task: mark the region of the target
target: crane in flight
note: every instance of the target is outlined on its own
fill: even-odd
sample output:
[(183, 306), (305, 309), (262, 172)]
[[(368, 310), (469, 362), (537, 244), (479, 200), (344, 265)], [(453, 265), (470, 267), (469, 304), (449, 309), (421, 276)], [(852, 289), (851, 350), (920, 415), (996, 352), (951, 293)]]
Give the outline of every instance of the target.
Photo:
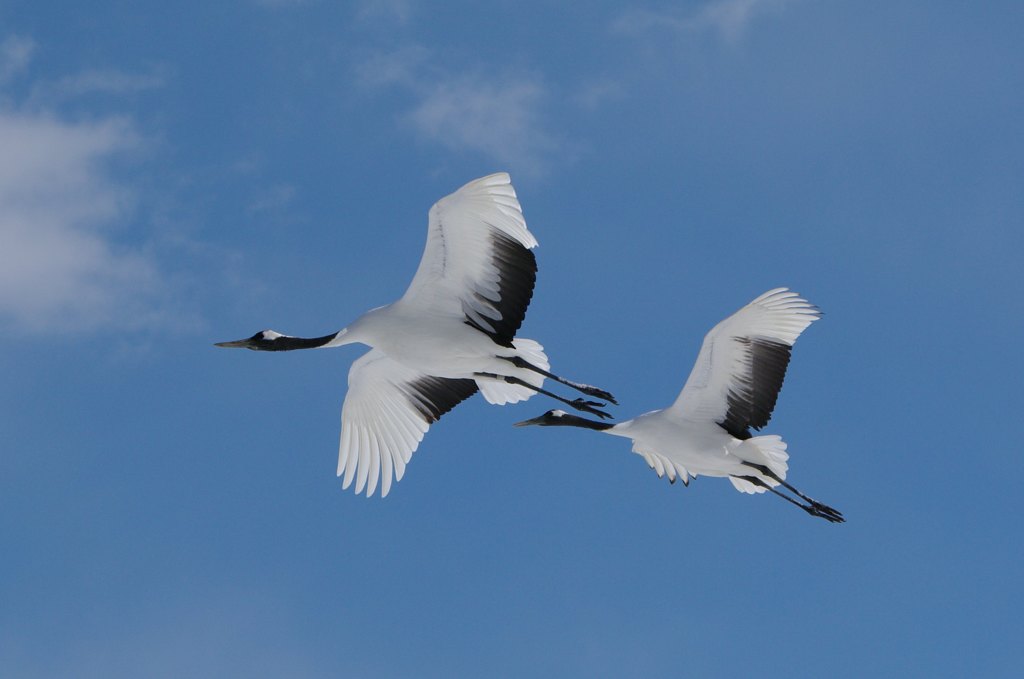
[[(537, 268), (532, 250), (538, 243), (528, 229), (508, 173), (497, 173), (472, 181), (438, 202), (429, 211), (427, 242), (420, 264), (404, 296), (391, 304), (370, 310), (344, 329), (324, 336), (303, 339), (266, 329), (242, 340), (216, 343), (220, 347), (273, 351), (337, 347), (357, 342), (372, 347), (349, 368), (347, 396), (343, 404), (337, 475), (344, 475), (344, 489), (356, 481), (355, 492), (373, 495), (379, 479), (382, 497), (388, 495), (393, 481), (399, 481), (430, 424), (478, 391), (492, 404), (516, 403), (540, 392), (574, 408), (606, 419), (605, 402), (617, 403), (609, 392), (554, 375), (541, 345), (533, 340), (516, 337), (534, 290)], [(546, 377), (601, 401), (563, 398), (542, 387)]]
[[(820, 314), (818, 309), (787, 288), (774, 288), (719, 323), (706, 335), (696, 362), (682, 391), (672, 405), (617, 424), (591, 420), (554, 409), (536, 418), (520, 422), (516, 426), (570, 426), (586, 428), (633, 440), (632, 451), (640, 455), (659, 476), (688, 485), (690, 477), (704, 476), (727, 477), (736, 489), (745, 493), (771, 492), (811, 514), (837, 524), (845, 520), (839, 511), (805, 495), (787, 482), (788, 456), (786, 443), (777, 435), (752, 436), (751, 429), (760, 430), (770, 421), (796, 339)], [(795, 498), (780, 491), (780, 486), (793, 494)]]

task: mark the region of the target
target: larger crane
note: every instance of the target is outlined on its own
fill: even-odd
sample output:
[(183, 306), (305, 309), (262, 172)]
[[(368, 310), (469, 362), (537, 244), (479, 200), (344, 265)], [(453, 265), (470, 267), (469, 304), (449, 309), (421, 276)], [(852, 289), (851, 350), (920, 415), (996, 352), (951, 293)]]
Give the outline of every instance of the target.
[[(412, 455), (432, 422), (478, 391), (492, 404), (516, 403), (540, 392), (572, 407), (603, 418), (604, 401), (616, 403), (610, 392), (553, 375), (542, 346), (534, 340), (514, 337), (524, 319), (534, 289), (537, 267), (532, 250), (538, 243), (528, 229), (508, 173), (497, 173), (473, 181), (436, 203), (429, 212), (427, 242), (419, 267), (405, 294), (394, 303), (370, 310), (341, 331), (315, 338), (294, 337), (267, 329), (245, 339), (216, 344), (221, 347), (274, 351), (336, 347), (359, 342), (373, 348), (352, 364), (343, 408), (337, 472), (346, 490), (355, 481), (355, 492), (373, 495), (379, 479), (382, 497), (388, 495), (393, 480), (401, 480)], [(547, 377), (602, 401), (564, 398), (542, 388)]]

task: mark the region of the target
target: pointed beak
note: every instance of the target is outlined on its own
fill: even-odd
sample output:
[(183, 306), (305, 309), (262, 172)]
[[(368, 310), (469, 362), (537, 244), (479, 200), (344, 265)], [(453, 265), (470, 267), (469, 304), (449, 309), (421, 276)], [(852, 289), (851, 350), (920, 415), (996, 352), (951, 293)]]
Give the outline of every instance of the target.
[(538, 417), (518, 422), (512, 426), (519, 427), (535, 425), (541, 425), (544, 421), (544, 416), (540, 416)]
[(215, 343), (214, 346), (226, 348), (249, 348), (252, 344), (251, 338), (248, 338), (239, 340)]

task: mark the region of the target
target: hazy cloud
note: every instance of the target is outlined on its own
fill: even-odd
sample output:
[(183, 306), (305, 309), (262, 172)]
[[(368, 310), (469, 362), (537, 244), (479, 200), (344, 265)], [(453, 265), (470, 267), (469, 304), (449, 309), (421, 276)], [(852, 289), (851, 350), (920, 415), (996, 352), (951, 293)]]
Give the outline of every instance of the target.
[(374, 55), (356, 67), (358, 79), (365, 86), (398, 88), (411, 94), (413, 100), (408, 112), (400, 117), (400, 123), (408, 127), (421, 140), (438, 144), (453, 151), (468, 151), (480, 153), (504, 165), (514, 165), (521, 171), (541, 173), (550, 157), (561, 146), (545, 128), (542, 114), (547, 98), (547, 91), (541, 79), (510, 72), (499, 73), (481, 70), (457, 73), (446, 71), (435, 66), (433, 53), (421, 47), (413, 46), (391, 53)]
[(713, 0), (704, 4), (697, 11), (687, 13), (676, 11), (631, 10), (622, 15), (614, 24), (614, 29), (627, 33), (642, 33), (652, 30), (663, 30), (694, 33), (712, 30), (728, 42), (734, 42), (741, 38), (754, 18), (769, 11), (777, 10), (793, 0)]
[(545, 95), (543, 87), (537, 82), (528, 79), (512, 77), (498, 81), (478, 76), (468, 76), (434, 83), (421, 93), (420, 101), (406, 118), (419, 135), (453, 150), (477, 151), (502, 163), (512, 163), (538, 170), (555, 144), (542, 129), (539, 112)]
[(575, 93), (572, 99), (582, 108), (588, 110), (595, 110), (607, 102), (618, 100), (625, 96), (625, 89), (622, 83), (609, 78), (584, 83)]
[(61, 78), (51, 82), (40, 82), (33, 89), (31, 100), (34, 105), (52, 105), (64, 100), (92, 94), (124, 95), (162, 87), (164, 78), (156, 73), (136, 74), (113, 70), (87, 70), (78, 74)]
[(247, 207), (247, 211), (251, 214), (267, 212), (271, 212), (284, 209), (291, 203), (295, 195), (296, 191), (295, 187), (287, 184), (279, 184), (269, 187), (262, 191), (258, 197), (251, 201)]
[(414, 45), (390, 52), (373, 54), (357, 65), (355, 71), (360, 84), (371, 87), (380, 87), (397, 85), (407, 89), (415, 89), (419, 86), (418, 82), (424, 72), (429, 71), (430, 51), (422, 47)]
[(0, 86), (24, 70), (30, 61), (34, 46), (34, 42), (28, 38), (16, 36), (9, 36), (0, 41)]
[(361, 20), (386, 20), (395, 21), (403, 25), (408, 23), (413, 13), (413, 5), (411, 0), (363, 0), (358, 3), (357, 17)]

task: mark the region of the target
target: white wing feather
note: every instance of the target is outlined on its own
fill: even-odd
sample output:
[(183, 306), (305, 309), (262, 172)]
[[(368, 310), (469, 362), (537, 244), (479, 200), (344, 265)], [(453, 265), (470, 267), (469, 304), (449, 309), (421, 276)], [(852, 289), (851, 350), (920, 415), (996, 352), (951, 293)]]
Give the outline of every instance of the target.
[(792, 346), (798, 337), (821, 314), (816, 307), (786, 288), (778, 288), (767, 292), (719, 323), (706, 335), (696, 362), (682, 391), (670, 409), (676, 415), (690, 419), (720, 421), (729, 410), (728, 395), (731, 388), (735, 392), (738, 382), (751, 379), (751, 356), (747, 340), (762, 339)]
[(371, 496), (380, 480), (382, 497), (388, 494), (393, 480), (401, 480), (408, 462), (430, 425), (411, 402), (408, 385), (425, 376), (396, 362), (375, 348), (356, 360), (349, 371), (347, 395), (342, 410), (342, 425), (337, 473), (344, 476), (343, 487), (347, 489), (355, 479), (357, 495), (366, 489), (367, 496)]
[(452, 194), (441, 199), (430, 209), (427, 241), (421, 261), (412, 282), (400, 301), (441, 315), (456, 316), (470, 313), (487, 329), (487, 318), (496, 319), (501, 317), (497, 305), (501, 281), (500, 271), (494, 262), (494, 235), (499, 234), (528, 249), (536, 247), (537, 241), (527, 228), (518, 199), (508, 173), (497, 173), (470, 182)]
[(666, 456), (648, 447), (643, 447), (634, 440), (632, 451), (642, 457), (651, 469), (661, 478), (667, 476), (669, 481), (673, 483), (678, 479), (682, 481), (685, 485), (689, 485), (689, 479), (691, 475), (685, 467)]

